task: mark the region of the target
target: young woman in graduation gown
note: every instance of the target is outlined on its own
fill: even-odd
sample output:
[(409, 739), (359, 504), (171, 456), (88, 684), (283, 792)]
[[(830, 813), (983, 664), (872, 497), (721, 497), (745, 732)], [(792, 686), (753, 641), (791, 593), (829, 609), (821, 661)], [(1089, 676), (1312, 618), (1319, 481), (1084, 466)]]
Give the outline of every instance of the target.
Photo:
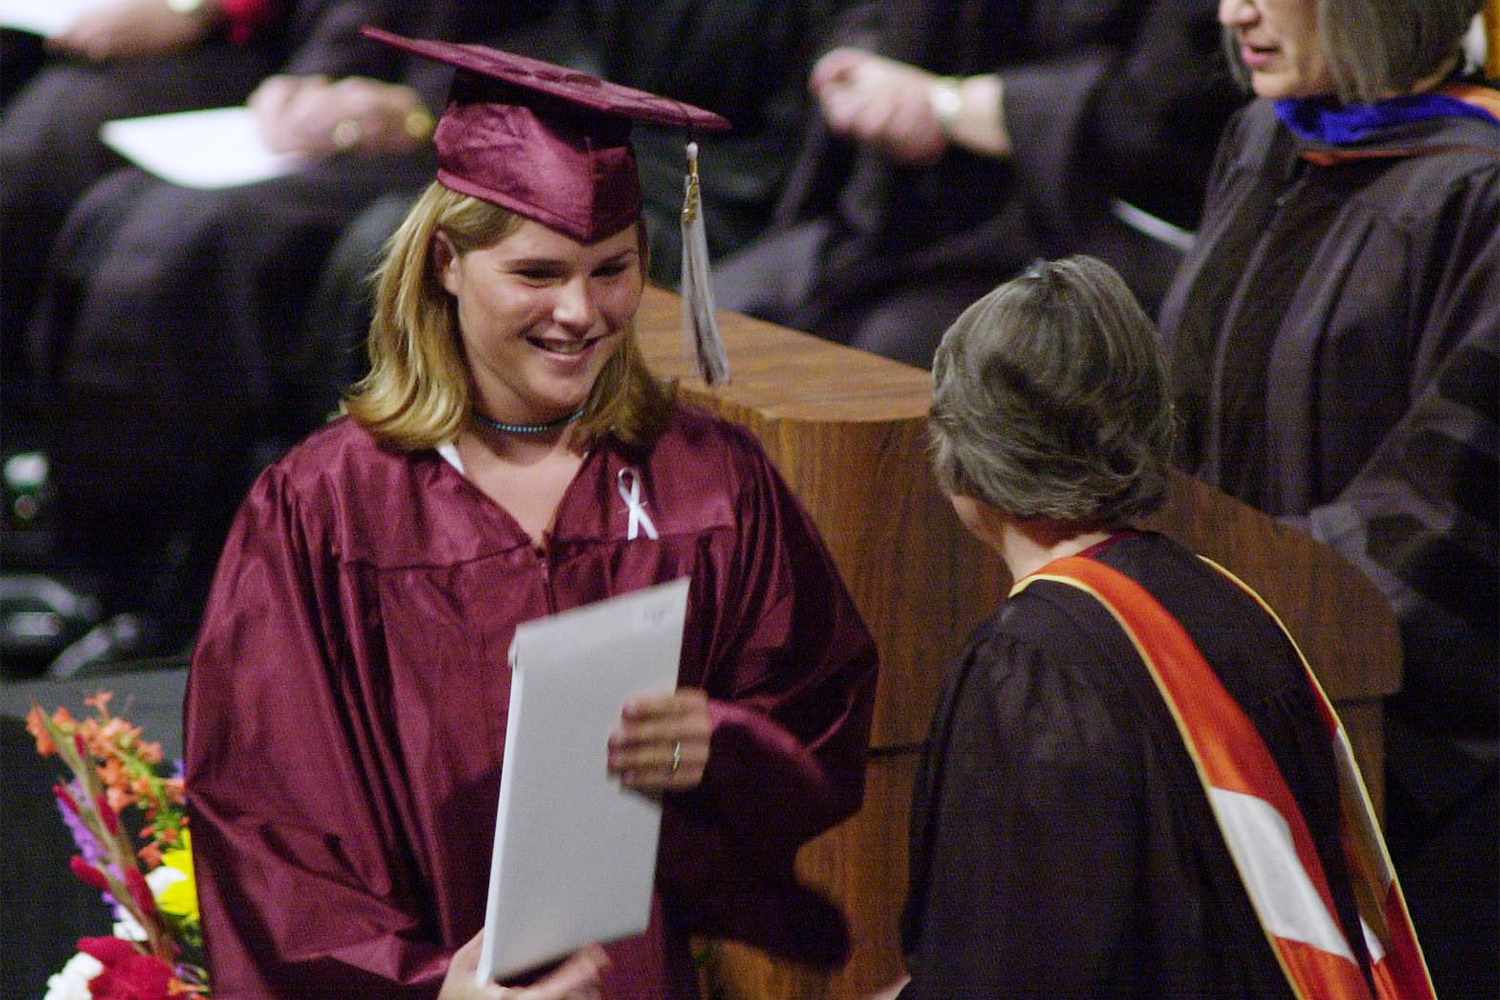
[[(1317, 695), (1289, 638), (1250, 593), (1172, 540), (1127, 526), (1164, 498), (1174, 420), (1155, 330), (1114, 270), (1091, 257), (1040, 264), (978, 301), (950, 327), (937, 352), (931, 427), (935, 473), (964, 524), (1005, 561), (1017, 587), (948, 669), (913, 798), (908, 902), (902, 928), (910, 976), (902, 1000), (966, 997), (1277, 997), (1294, 995), (1222, 833), (1190, 752), (1135, 643), (1100, 599), (1057, 579), (1065, 566), (1082, 561), (1141, 590), (1154, 607), (1141, 629), (1182, 628), (1272, 758), (1309, 833), (1305, 871), (1322, 870), (1327, 892), (1319, 919), (1330, 935), (1348, 942), (1347, 978), (1362, 983), (1371, 968), (1341, 845), (1339, 778)], [(1282, 912), (1297, 912), (1300, 901), (1281, 898)]]
[(215, 991), (224, 995), (434, 995), (458, 949), (482, 928), (510, 684), (507, 651), (517, 623), (683, 576), (692, 577), (678, 691), (630, 701), (614, 734), (600, 733), (599, 766), (665, 803), (653, 918), (644, 936), (610, 944), (604, 996), (696, 997), (689, 933), (731, 936), (810, 961), (837, 962), (847, 942), (837, 910), (793, 879), (797, 847), (853, 812), (860, 801), (876, 664), (873, 645), (811, 523), (748, 432), (679, 404), (645, 369), (632, 329), (645, 269), (639, 186), (626, 135), (629, 117), (710, 130), (723, 122), (707, 113), (498, 52), (384, 37), (393, 43), (459, 67), (436, 137), (440, 173), (393, 239), (379, 279), (370, 372), (340, 417), (269, 469), (250, 492), (226, 547), (191, 669), (187, 706), (187, 771), (205, 934)]
[(1224, 134), (1196, 244), (1179, 271), (1161, 312), (1183, 424), (1181, 460), (1199, 477), (1333, 546), (1377, 583), (1398, 615), (1403, 640), (1404, 678), (1386, 716), (1387, 827), (1442, 996), (1500, 996), (1500, 693), (1500, 338), (1500, 88), (1464, 65), (1461, 43), (1482, 0), (1235, 0), (1220, 7), (1235, 63), (1257, 97)]

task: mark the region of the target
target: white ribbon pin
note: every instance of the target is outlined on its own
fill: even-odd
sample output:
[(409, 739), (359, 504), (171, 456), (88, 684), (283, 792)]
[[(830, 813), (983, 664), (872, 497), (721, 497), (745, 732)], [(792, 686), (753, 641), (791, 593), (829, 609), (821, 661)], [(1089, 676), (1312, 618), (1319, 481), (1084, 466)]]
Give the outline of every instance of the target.
[(617, 475), (617, 486), (619, 494), (627, 506), (629, 515), (627, 531), (627, 540), (635, 540), (642, 531), (650, 540), (658, 539), (658, 533), (640, 498), (640, 484), (638, 472), (632, 467), (620, 469)]

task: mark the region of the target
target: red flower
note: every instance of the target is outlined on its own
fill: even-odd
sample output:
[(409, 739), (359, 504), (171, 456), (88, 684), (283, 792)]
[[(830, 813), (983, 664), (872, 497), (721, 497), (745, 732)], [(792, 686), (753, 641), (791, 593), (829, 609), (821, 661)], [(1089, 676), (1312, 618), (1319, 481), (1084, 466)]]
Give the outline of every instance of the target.
[(80, 855), (74, 855), (70, 860), (70, 868), (76, 877), (91, 887), (101, 892), (109, 892), (109, 884), (104, 874), (96, 867), (90, 864)]
[(105, 968), (89, 982), (90, 993), (95, 1000), (163, 1000), (170, 996), (170, 985), (173, 978), (173, 969), (166, 961), (140, 952), (128, 942), (116, 937), (80, 938), (77, 948), (98, 960)]
[(76, 801), (65, 785), (58, 783), (53, 786), (53, 792), (56, 798), (76, 816), (80, 814), (80, 809)]
[(153, 895), (144, 877), (137, 868), (131, 866), (125, 868), (125, 881), (131, 895), (137, 906), (144, 915), (153, 916), (156, 912), (156, 906)]
[(112, 808), (104, 795), (100, 794), (96, 798), (96, 807), (107, 829), (111, 835), (118, 835), (120, 828), (120, 823), (117, 812)]

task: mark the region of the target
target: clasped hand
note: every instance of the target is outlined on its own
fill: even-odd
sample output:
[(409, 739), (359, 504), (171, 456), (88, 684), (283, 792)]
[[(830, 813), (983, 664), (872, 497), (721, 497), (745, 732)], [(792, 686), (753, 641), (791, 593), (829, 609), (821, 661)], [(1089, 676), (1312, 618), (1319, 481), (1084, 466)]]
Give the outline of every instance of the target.
[(843, 47), (831, 50), (817, 61), (810, 75), (809, 87), (820, 103), (824, 119), (832, 132), (878, 149), (900, 163), (920, 166), (936, 162), (948, 148), (948, 140), (932, 106), (930, 95), (937, 76), (922, 69), (855, 48)]
[(702, 782), (709, 755), (712, 725), (706, 692), (695, 688), (681, 688), (669, 695), (634, 697), (623, 706), (620, 725), (610, 737), (608, 744), (608, 768), (627, 787), (647, 793), (692, 790)]
[(119, 0), (81, 14), (67, 29), (47, 40), (47, 47), (52, 51), (95, 61), (159, 56), (192, 47), (207, 37), (216, 20), (215, 8), (206, 4), (204, 10), (191, 13), (179, 13), (169, 8), (163, 0)]
[(413, 127), (414, 122), (431, 119), (416, 92), (410, 88), (362, 77), (349, 77), (334, 81), (319, 75), (274, 75), (264, 80), (247, 100), (268, 147), (277, 152), (319, 156), (337, 152), (396, 153), (412, 151), (426, 140), (425, 130)]

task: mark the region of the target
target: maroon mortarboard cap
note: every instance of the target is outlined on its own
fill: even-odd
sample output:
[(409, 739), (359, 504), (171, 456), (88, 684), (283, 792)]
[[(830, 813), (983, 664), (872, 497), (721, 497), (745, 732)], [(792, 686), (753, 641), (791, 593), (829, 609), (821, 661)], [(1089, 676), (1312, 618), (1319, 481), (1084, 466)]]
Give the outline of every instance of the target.
[(504, 207), (587, 244), (615, 234), (639, 218), (642, 194), (629, 135), (633, 121), (681, 127), (688, 131), (721, 131), (730, 128), (728, 120), (702, 109), (539, 60), (482, 46), (405, 37), (367, 26), (364, 35), (403, 50), (456, 67), (447, 103), (434, 132), (439, 182), (451, 189)]

